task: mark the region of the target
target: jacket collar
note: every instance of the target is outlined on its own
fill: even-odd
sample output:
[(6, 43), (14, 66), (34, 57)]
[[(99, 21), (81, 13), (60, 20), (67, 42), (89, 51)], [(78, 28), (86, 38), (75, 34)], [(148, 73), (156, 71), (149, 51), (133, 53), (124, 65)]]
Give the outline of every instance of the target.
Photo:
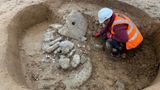
[(107, 26), (111, 27), (114, 21), (116, 16), (114, 12), (110, 19), (109, 24), (108, 22)]

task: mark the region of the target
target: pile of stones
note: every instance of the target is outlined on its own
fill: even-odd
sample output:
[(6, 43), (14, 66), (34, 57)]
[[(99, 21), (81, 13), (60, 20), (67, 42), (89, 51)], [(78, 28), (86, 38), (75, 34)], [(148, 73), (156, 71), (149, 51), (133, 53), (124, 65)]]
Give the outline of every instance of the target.
[(68, 40), (64, 40), (66, 39), (62, 36), (55, 39), (53, 35), (57, 33), (51, 30), (49, 30), (45, 33), (44, 34), (44, 38), (43, 42), (42, 47), (43, 52), (46, 54), (46, 58), (45, 56), (46, 59), (51, 57), (50, 55), (54, 54), (53, 55), (54, 59), (58, 59), (56, 60), (59, 67), (66, 70), (66, 69), (71, 68), (69, 67), (76, 68), (81, 62), (81, 58), (79, 54), (76, 54), (76, 49), (74, 43)]
[[(85, 19), (81, 13), (77, 11), (73, 11), (65, 18), (66, 22), (64, 25), (58, 24), (51, 24), (48, 28), (46, 32), (44, 32), (42, 44), (42, 49), (45, 56), (43, 60), (49, 62), (51, 59), (55, 64), (56, 62), (56, 66), (58, 69), (62, 69), (67, 71), (71, 71), (71, 73), (68, 77), (61, 81), (67, 86), (65, 87), (69, 89), (67, 90), (73, 90), (70, 88), (74, 87), (78, 87), (84, 83), (91, 75), (92, 69), (92, 65), (89, 57), (88, 56), (83, 54), (84, 53), (78, 53), (80, 52), (82, 48), (80, 47), (78, 43), (81, 42), (81, 43), (87, 39), (83, 36), (85, 36), (87, 28), (87, 23)], [(73, 69), (74, 71), (73, 73), (72, 71)]]

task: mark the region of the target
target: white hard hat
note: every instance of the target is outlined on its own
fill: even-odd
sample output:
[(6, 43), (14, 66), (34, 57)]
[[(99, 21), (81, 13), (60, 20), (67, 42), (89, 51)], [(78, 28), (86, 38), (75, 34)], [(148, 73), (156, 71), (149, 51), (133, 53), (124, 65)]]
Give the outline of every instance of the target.
[(103, 23), (103, 22), (111, 17), (113, 13), (113, 10), (109, 8), (101, 8), (103, 9), (99, 10), (98, 15), (99, 23)]

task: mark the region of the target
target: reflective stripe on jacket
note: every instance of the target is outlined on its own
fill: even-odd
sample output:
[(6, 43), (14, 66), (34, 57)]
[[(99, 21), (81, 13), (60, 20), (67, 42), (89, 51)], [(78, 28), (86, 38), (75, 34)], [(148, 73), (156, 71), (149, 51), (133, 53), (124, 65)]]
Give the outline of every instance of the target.
[(143, 37), (137, 27), (127, 16), (118, 14), (116, 13), (115, 19), (112, 25), (111, 32), (113, 35), (115, 33), (113, 29), (114, 26), (120, 24), (128, 24), (127, 35), (128, 33), (128, 41), (126, 43), (126, 49), (129, 50), (135, 48), (143, 41)]

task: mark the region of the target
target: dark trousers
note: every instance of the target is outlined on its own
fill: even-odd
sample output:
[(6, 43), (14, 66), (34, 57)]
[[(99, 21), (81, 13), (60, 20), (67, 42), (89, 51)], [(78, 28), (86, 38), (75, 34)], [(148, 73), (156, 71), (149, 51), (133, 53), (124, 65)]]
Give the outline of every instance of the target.
[(109, 43), (111, 47), (109, 48), (114, 49), (116, 49), (116, 51), (111, 53), (115, 54), (121, 54), (125, 52), (126, 50), (126, 44), (125, 43), (121, 43), (116, 40), (112, 39), (108, 39), (105, 41)]

